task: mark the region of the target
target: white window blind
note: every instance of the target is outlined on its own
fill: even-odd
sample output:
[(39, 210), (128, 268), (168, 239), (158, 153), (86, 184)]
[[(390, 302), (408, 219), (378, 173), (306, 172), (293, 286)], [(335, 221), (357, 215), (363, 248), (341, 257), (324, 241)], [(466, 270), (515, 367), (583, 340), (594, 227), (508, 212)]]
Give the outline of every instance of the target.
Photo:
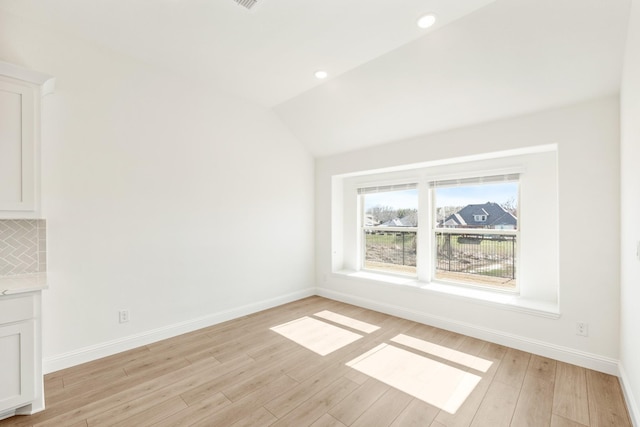
[(497, 175), (476, 177), (441, 180), (436, 180), (429, 183), (429, 188), (437, 188), (461, 186), (468, 185), (491, 184), (507, 182), (515, 182), (519, 181), (519, 173), (513, 173), (511, 174)]
[(357, 191), (358, 195), (394, 191), (398, 191), (416, 189), (417, 187), (417, 183), (412, 183), (408, 184), (401, 184), (391, 185), (377, 186), (358, 188)]

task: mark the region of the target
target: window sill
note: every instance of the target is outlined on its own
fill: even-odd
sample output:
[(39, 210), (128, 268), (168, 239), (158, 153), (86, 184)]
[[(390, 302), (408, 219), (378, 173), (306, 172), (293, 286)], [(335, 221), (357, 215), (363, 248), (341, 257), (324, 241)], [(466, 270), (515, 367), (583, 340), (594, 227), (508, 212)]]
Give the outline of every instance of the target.
[(561, 316), (558, 304), (524, 298), (516, 294), (458, 286), (450, 284), (433, 282), (429, 283), (419, 281), (415, 278), (376, 273), (368, 271), (358, 271), (341, 270), (334, 274), (352, 279), (371, 281), (385, 284), (398, 285), (421, 292), (427, 292), (450, 297), (471, 300), (484, 304), (537, 316), (557, 319)]

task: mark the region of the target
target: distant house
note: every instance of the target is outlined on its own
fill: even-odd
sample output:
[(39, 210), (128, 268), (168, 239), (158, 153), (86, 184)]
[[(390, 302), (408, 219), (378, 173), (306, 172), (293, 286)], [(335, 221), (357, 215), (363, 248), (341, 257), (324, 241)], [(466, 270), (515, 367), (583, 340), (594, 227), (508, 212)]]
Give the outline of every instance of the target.
[(418, 224), (417, 211), (414, 211), (401, 218), (394, 218), (379, 225), (382, 227), (417, 227)]
[(488, 202), (484, 204), (474, 204), (468, 205), (448, 217), (442, 222), (441, 226), (447, 228), (478, 228), (501, 229), (517, 229), (517, 218), (497, 203)]
[(379, 222), (370, 214), (365, 214), (364, 222), (364, 226), (370, 227), (379, 225)]

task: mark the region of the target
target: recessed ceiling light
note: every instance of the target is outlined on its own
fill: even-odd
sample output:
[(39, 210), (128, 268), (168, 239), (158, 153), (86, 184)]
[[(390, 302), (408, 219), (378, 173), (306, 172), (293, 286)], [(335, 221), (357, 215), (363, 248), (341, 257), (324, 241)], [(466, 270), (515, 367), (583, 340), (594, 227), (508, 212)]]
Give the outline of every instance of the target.
[(317, 79), (325, 79), (328, 75), (329, 74), (325, 71), (319, 70), (320, 71), (316, 71), (315, 74), (314, 74)]
[(436, 19), (435, 15), (431, 14), (427, 14), (420, 17), (417, 22), (418, 27), (425, 29), (430, 27), (435, 23)]

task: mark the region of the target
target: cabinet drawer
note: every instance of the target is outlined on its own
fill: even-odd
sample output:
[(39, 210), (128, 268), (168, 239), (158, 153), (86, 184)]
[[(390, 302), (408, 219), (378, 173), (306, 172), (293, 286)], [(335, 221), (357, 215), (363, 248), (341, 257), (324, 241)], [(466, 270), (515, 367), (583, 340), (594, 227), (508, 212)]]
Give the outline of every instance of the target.
[(0, 325), (34, 318), (35, 317), (34, 306), (34, 300), (32, 296), (23, 296), (19, 297), (0, 297)]

